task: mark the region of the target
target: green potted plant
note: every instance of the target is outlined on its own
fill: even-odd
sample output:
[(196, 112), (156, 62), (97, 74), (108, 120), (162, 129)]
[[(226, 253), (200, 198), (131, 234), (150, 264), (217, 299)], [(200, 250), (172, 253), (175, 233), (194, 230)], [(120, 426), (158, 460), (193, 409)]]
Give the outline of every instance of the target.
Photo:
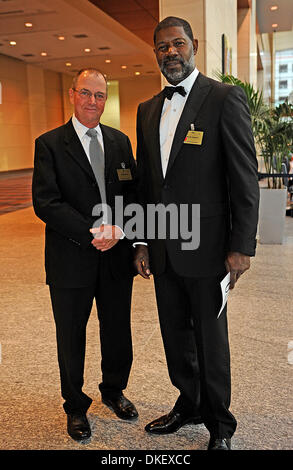
[(292, 151), (293, 131), (293, 106), (286, 102), (275, 108), (271, 108), (264, 103), (262, 91), (254, 88), (251, 84), (242, 81), (231, 75), (225, 75), (218, 72), (215, 76), (223, 82), (242, 87), (246, 94), (252, 122), (252, 129), (258, 155), (263, 158), (265, 168), (267, 177), (267, 187), (260, 187), (259, 229), (258, 235), (261, 243), (283, 243), (286, 210), (287, 194), (287, 188), (283, 186), (282, 169), (282, 165), (286, 160)]

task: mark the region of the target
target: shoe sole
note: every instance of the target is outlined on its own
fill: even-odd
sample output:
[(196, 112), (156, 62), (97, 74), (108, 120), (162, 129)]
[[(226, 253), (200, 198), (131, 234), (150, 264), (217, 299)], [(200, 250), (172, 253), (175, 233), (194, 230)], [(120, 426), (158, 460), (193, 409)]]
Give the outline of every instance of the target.
[(123, 420), (128, 421), (133, 421), (137, 419), (138, 419), (138, 413), (136, 416), (132, 417), (126, 417), (122, 415), (121, 415), (114, 409), (110, 403), (103, 399), (102, 398), (102, 403), (104, 403), (110, 410), (114, 412), (117, 417)]
[(73, 440), (78, 442), (87, 440), (91, 438), (91, 432), (88, 436), (84, 437), (75, 437), (70, 434), (69, 435), (69, 431), (68, 434)]
[(188, 424), (194, 424), (196, 425), (201, 424), (204, 422), (198, 418), (196, 419), (189, 419), (185, 421), (179, 426), (173, 430), (171, 431), (159, 431), (147, 429), (145, 427), (145, 431), (151, 434), (163, 435), (164, 434), (171, 434), (176, 432), (184, 426)]

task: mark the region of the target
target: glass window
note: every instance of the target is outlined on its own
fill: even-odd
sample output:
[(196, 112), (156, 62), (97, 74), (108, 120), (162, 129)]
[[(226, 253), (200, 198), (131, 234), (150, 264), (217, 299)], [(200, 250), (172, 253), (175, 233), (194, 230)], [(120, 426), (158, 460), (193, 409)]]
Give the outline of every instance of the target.
[(288, 81), (286, 80), (280, 80), (279, 83), (279, 89), (283, 89), (288, 87)]
[(288, 71), (288, 64), (283, 64), (279, 65), (279, 73), (287, 73)]

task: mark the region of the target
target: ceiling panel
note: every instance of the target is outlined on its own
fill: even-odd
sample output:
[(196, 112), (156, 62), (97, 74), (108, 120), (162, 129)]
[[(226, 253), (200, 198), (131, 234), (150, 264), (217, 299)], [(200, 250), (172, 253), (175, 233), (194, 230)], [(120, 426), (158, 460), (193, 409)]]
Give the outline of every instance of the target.
[(93, 4), (102, 10), (135, 34), (150, 45), (153, 46), (153, 32), (155, 27), (159, 21), (159, 1), (157, 0), (99, 0), (88, 0)]
[[(32, 64), (57, 71), (70, 73), (74, 70), (89, 66), (96, 66), (106, 73), (109, 78), (116, 78), (133, 76), (137, 70), (133, 65), (142, 64), (140, 72), (142, 74), (152, 71), (159, 74), (151, 46), (92, 4), (87, 0), (26, 0), (0, 0), (0, 53), (20, 59)], [(31, 22), (33, 26), (29, 28), (25, 27), (25, 22)], [(46, 52), (48, 56), (41, 56), (41, 52)], [(10, 41), (15, 41), (16, 45), (10, 45)], [(126, 65), (127, 69), (121, 69), (121, 65)], [(58, 40), (60, 36), (64, 36), (64, 40)], [(91, 52), (84, 52), (87, 47)], [(110, 64), (104, 61), (111, 60)], [(66, 66), (69, 62), (71, 66)]]
[[(267, 33), (285, 31), (292, 31), (293, 13), (293, 0), (256, 0), (256, 8), (259, 27), (259, 33)], [(272, 11), (271, 12), (270, 7), (274, 5), (278, 6), (278, 10)], [(277, 27), (271, 26), (275, 24), (279, 25)]]

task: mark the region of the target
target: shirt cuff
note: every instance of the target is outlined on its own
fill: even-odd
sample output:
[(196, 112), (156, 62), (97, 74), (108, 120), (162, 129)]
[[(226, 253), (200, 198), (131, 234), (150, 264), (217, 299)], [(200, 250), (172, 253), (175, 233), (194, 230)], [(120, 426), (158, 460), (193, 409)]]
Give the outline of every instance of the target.
[(125, 239), (125, 235), (126, 236), (124, 232), (121, 228), (122, 227), (117, 226), (119, 225), (113, 225), (116, 227), (120, 229), (122, 233), (121, 237), (120, 238), (121, 241), (124, 237)]

